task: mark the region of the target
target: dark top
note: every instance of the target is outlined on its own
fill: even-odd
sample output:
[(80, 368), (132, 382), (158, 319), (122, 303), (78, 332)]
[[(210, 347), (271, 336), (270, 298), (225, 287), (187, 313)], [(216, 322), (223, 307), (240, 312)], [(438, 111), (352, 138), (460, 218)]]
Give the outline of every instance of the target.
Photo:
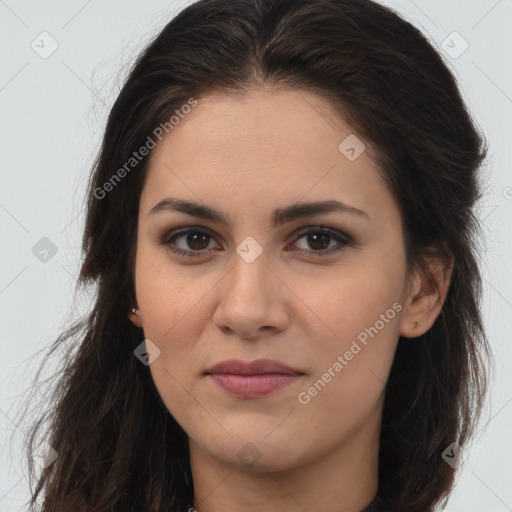
[(363, 510), (360, 512), (391, 512), (390, 508), (388, 506), (387, 502), (384, 497), (380, 494), (378, 494), (372, 503), (367, 507)]

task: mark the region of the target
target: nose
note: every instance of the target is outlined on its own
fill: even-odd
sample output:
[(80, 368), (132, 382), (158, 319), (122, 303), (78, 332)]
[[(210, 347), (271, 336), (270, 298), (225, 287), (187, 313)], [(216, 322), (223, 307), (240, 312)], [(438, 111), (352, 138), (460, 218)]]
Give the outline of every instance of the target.
[(287, 297), (291, 294), (279, 275), (269, 265), (268, 259), (264, 252), (253, 261), (249, 263), (237, 254), (234, 260), (233, 267), (219, 284), (219, 302), (213, 317), (215, 325), (226, 334), (235, 333), (241, 338), (249, 340), (254, 340), (264, 336), (268, 336), (270, 332), (279, 332), (285, 329), (288, 321)]

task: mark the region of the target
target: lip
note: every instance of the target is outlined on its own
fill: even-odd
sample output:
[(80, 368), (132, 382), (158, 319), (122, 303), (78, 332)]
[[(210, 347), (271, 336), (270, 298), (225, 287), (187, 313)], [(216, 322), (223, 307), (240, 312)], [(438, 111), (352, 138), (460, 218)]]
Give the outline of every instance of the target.
[(208, 369), (205, 373), (210, 374), (223, 374), (246, 375), (251, 375), (272, 374), (274, 373), (290, 375), (295, 375), (304, 374), (301, 371), (294, 369), (287, 365), (278, 361), (269, 359), (260, 359), (246, 362), (241, 360), (231, 359), (220, 362)]
[(206, 371), (205, 375), (211, 379), (215, 384), (225, 391), (234, 396), (242, 398), (257, 398), (269, 395), (291, 384), (305, 374), (288, 366), (278, 361), (267, 359), (260, 359), (252, 362), (246, 362), (239, 360), (228, 360), (217, 364)]

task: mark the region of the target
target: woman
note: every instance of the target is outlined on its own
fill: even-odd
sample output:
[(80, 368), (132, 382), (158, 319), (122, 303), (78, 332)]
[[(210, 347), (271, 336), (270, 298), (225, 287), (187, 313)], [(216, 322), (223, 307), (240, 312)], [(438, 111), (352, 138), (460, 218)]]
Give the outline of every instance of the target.
[(80, 284), (97, 284), (94, 310), (59, 338), (52, 349), (75, 338), (80, 344), (66, 360), (54, 394), (55, 408), (31, 431), (30, 455), (46, 418), (49, 444), (59, 456), (39, 475), (30, 505), (42, 497), (42, 511), (259, 511), (426, 512), (445, 502), (453, 487), (459, 451), (471, 440), (486, 393), (488, 347), (479, 307), (481, 282), (475, 246), (479, 227), (472, 208), (481, 196), (477, 173), (487, 151), (447, 66), (422, 34), (391, 10), (369, 0), (201, 0), (187, 7), (167, 25), (138, 58), (111, 111), (89, 187)]

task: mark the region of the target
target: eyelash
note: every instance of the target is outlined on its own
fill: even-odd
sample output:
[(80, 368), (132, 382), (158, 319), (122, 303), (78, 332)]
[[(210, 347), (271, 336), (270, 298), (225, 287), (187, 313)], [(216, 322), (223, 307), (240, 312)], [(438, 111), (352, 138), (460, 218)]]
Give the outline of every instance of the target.
[[(348, 235), (332, 228), (321, 226), (316, 227), (311, 227), (298, 233), (296, 241), (310, 234), (326, 234), (342, 245), (334, 249), (318, 251), (305, 251), (314, 257), (326, 257), (342, 251), (353, 244), (353, 239)], [(216, 238), (206, 228), (198, 227), (189, 227), (178, 231), (174, 230), (163, 236), (158, 242), (159, 245), (164, 246), (166, 250), (184, 257), (195, 258), (203, 257), (207, 249), (186, 251), (172, 246), (173, 241), (183, 236), (191, 233), (200, 234), (205, 234), (212, 238)]]

